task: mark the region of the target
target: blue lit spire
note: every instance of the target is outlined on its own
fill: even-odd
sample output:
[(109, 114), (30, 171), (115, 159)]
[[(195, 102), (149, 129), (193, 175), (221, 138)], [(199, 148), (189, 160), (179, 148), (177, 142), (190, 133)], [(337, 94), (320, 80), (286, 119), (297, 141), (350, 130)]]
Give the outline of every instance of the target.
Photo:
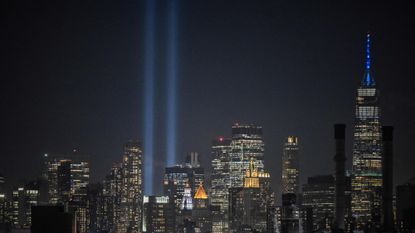
[(362, 81), (362, 85), (365, 86), (374, 86), (375, 84), (375, 82), (371, 74), (371, 56), (370, 52), (371, 42), (371, 38), (370, 33), (367, 33), (366, 48), (366, 62), (365, 73), (364, 77)]

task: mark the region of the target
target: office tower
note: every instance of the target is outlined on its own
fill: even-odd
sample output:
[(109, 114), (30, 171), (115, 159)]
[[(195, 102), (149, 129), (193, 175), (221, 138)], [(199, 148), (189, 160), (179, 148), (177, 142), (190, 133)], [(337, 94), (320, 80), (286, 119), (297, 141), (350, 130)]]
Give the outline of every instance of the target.
[(266, 222), (267, 228), (267, 233), (279, 233), (281, 229), (280, 230), (281, 220), (281, 209), (279, 206), (273, 205), (274, 206), (269, 206), (267, 209), (267, 224)]
[(382, 157), (380, 112), (379, 103), (379, 91), (377, 88), (371, 72), (371, 60), (370, 53), (371, 39), (369, 34), (367, 35), (366, 60), (366, 65), (365, 74), (357, 90), (355, 118), (353, 149), (353, 168), (352, 191), (352, 214), (356, 216), (357, 224), (359, 228), (370, 225), (374, 226), (379, 225), (380, 219), (380, 207), (381, 203), (380, 196), (382, 185)]
[(383, 180), (382, 187), (383, 185), (382, 202), (382, 230), (386, 232), (391, 232), (394, 230), (393, 207), (393, 126), (382, 126), (382, 132), (383, 146), (382, 144), (383, 151), (382, 155), (383, 159), (382, 164), (382, 176)]
[(302, 206), (301, 208), (300, 206), (300, 232), (305, 233), (310, 233), (314, 232), (313, 227), (313, 212), (312, 208)]
[(192, 220), (201, 233), (210, 232), (212, 227), (211, 223), (212, 219), (211, 212), (209, 207), (209, 203), (208, 196), (202, 184), (200, 184), (198, 189), (193, 198)]
[(396, 215), (397, 231), (404, 233), (414, 232), (415, 230), (415, 177), (404, 184), (397, 186), (396, 191)]
[(211, 192), (210, 197), (211, 205), (214, 206), (214, 211), (212, 211), (212, 233), (218, 233), (227, 232), (228, 228), (228, 223), (229, 195), (228, 190), (230, 187), (230, 176), (229, 165), (231, 146), (231, 140), (223, 137), (219, 137), (219, 138), (213, 141), (211, 148), (212, 159), (211, 166), (212, 164), (211, 185)]
[(181, 203), (180, 204), (180, 209), (183, 211), (189, 210), (187, 211), (189, 211), (193, 209), (193, 199), (190, 186), (188, 185), (185, 186), (184, 191)]
[(75, 221), (73, 214), (65, 212), (62, 204), (57, 206), (32, 206), (31, 213), (32, 211), (32, 218), (31, 233), (71, 233), (76, 232)]
[(12, 223), (15, 228), (26, 228), (26, 229), (30, 228), (31, 222), (31, 207), (37, 205), (39, 201), (39, 188), (37, 182), (31, 182), (23, 186), (20, 186), (14, 189), (12, 195), (12, 206), (11, 213)]
[(175, 232), (174, 229), (174, 208), (172, 202), (170, 202), (168, 196), (144, 196), (143, 203), (143, 219), (142, 232), (147, 232), (152, 233), (156, 232), (161, 233), (171, 233)]
[(7, 198), (4, 186), (5, 184), (5, 179), (3, 175), (1, 173), (0, 176), (0, 231), (7, 227), (6, 226), (6, 225), (9, 221), (8, 216), (8, 211)]
[(246, 125), (234, 124), (232, 127), (232, 136), (230, 158), (229, 166), (230, 170), (230, 183), (232, 188), (243, 187), (244, 177), (246, 172), (249, 168), (250, 159), (252, 158), (254, 162), (255, 167), (260, 172), (264, 172), (264, 144), (262, 134), (262, 127), (254, 125)]
[(176, 225), (176, 229), (181, 228), (183, 224), (185, 219), (191, 218), (191, 212), (192, 200), (200, 185), (205, 183), (205, 179), (204, 168), (200, 166), (200, 164), (197, 153), (191, 153), (186, 160), (186, 164), (180, 164), (170, 167), (165, 168), (164, 180), (163, 183), (164, 195), (169, 197), (169, 199), (172, 203), (174, 208), (175, 214), (174, 216)]
[[(186, 186), (190, 187), (191, 179), (191, 174), (189, 174), (188, 168), (179, 165), (175, 165), (177, 166), (165, 168), (164, 183), (163, 182), (164, 195), (168, 196), (170, 202), (171, 200), (175, 213), (175, 217), (181, 214), (183, 208), (181, 206), (182, 204)], [(189, 196), (191, 196), (191, 188), (190, 190)], [(178, 222), (177, 224), (182, 223)], [(179, 219), (176, 221), (180, 221)]]
[(89, 163), (81, 159), (76, 150), (74, 150), (72, 154), (60, 156), (56, 156), (50, 155), (44, 156), (45, 166), (47, 166), (47, 177), (48, 185), (49, 203), (54, 205), (59, 204), (64, 205), (74, 216), (76, 220), (76, 227), (78, 232), (83, 233), (88, 232), (89, 228), (87, 216), (87, 188), (90, 178), (90, 174)]
[(61, 203), (67, 203), (70, 201), (71, 197), (71, 163), (72, 161), (68, 159), (64, 159), (66, 160), (60, 160), (60, 163), (57, 170), (57, 178), (58, 176), (57, 182), (58, 196)]
[(49, 191), (48, 189), (49, 199), (49, 203), (54, 204), (61, 202), (59, 193), (58, 188), (58, 169), (60, 165), (60, 160), (55, 158), (51, 159), (48, 157), (49, 158), (46, 163), (47, 167), (47, 176)]
[(105, 213), (107, 213), (103, 216), (107, 218), (106, 224), (103, 228), (108, 230), (110, 232), (119, 232), (118, 229), (122, 229), (120, 219), (121, 213), (122, 215), (121, 208), (121, 204), (122, 170), (122, 163), (115, 163), (112, 167), (109, 175), (107, 175), (103, 183), (103, 194), (105, 201)]
[(140, 232), (142, 219), (142, 205), (143, 201), (142, 184), (142, 152), (140, 143), (135, 141), (129, 141), (124, 147), (124, 152), (121, 173), (122, 180), (120, 194), (121, 194), (120, 209), (118, 220), (118, 233), (136, 233)]
[(345, 228), (344, 220), (345, 218), (345, 206), (346, 198), (345, 194), (346, 188), (346, 179), (345, 174), (346, 176), (345, 163), (346, 159), (345, 150), (345, 130), (346, 126), (343, 124), (334, 124), (335, 150), (335, 154), (334, 158), (335, 164), (335, 210), (333, 226), (335, 231), (343, 231)]
[(230, 201), (229, 214), (229, 223), (230, 227), (229, 232), (243, 232), (248, 230), (248, 228), (255, 231), (262, 232), (266, 231), (267, 227), (267, 213), (268, 207), (266, 201), (264, 201), (261, 191), (261, 177), (269, 177), (269, 173), (260, 172), (255, 166), (253, 157), (250, 161), (248, 168), (245, 173), (244, 182), (244, 187), (229, 188)]
[(284, 144), (283, 150), (282, 163), (282, 194), (293, 193), (298, 197), (299, 185), (299, 151), (298, 138), (293, 136), (289, 136)]
[(313, 230), (316, 231), (330, 230), (333, 220), (334, 216), (335, 196), (335, 178), (331, 175), (326, 175), (322, 176), (317, 176), (309, 177), (307, 183), (303, 185), (302, 204), (303, 207), (310, 208), (312, 209), (313, 221)]
[[(89, 162), (80, 162), (70, 161), (70, 200), (68, 206), (69, 209), (75, 213), (77, 228), (79, 233), (85, 233), (89, 231), (88, 227), (87, 210), (88, 206), (87, 199), (87, 187), (89, 183), (90, 174), (89, 167)], [(61, 164), (61, 167), (65, 167), (66, 163)], [(65, 172), (66, 174), (66, 168)]]
[(87, 190), (87, 206), (88, 206), (87, 210), (88, 228), (90, 232), (102, 232), (109, 231), (108, 222), (109, 221), (108, 217), (109, 211), (108, 212), (107, 198), (104, 194), (103, 189), (104, 191), (103, 185), (99, 183), (95, 184), (89, 184)]
[(301, 222), (300, 209), (297, 205), (297, 196), (293, 193), (284, 193), (286, 194), (282, 194), (282, 198), (281, 219), (281, 233), (297, 233), (300, 231), (300, 227), (302, 226)]

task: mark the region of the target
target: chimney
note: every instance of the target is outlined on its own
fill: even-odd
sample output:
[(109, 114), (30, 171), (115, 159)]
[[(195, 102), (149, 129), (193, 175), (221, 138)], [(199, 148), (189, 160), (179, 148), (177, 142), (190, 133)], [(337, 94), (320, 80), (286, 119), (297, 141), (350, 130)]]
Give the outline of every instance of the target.
[(383, 126), (382, 129), (383, 151), (382, 162), (382, 180), (383, 184), (382, 199), (382, 208), (383, 206), (382, 220), (383, 232), (393, 232), (394, 227), (393, 224), (393, 209), (392, 205), (393, 199), (393, 126)]
[(335, 154), (334, 158), (335, 164), (335, 209), (334, 230), (345, 230), (344, 224), (345, 210), (345, 163), (346, 159), (345, 152), (345, 132), (346, 124), (334, 124), (335, 150)]

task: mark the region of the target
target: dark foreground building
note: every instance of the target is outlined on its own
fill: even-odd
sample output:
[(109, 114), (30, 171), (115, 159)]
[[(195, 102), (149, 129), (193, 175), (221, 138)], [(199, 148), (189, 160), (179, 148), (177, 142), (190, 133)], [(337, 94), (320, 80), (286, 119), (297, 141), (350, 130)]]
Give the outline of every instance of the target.
[(407, 184), (397, 186), (396, 193), (396, 206), (397, 210), (396, 211), (397, 222), (398, 232), (414, 232), (415, 230), (415, 178), (413, 178), (406, 183)]
[(72, 214), (64, 212), (64, 206), (33, 206), (31, 212), (32, 210), (32, 218), (31, 233), (75, 233), (76, 226), (74, 218)]

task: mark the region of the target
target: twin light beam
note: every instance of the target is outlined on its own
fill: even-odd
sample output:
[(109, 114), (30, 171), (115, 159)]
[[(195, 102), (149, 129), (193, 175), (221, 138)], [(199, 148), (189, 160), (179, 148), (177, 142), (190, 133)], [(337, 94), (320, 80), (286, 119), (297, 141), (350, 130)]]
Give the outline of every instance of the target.
[[(149, 195), (154, 194), (153, 178), (154, 176), (154, 123), (155, 113), (154, 109), (155, 101), (155, 62), (156, 54), (155, 50), (156, 18), (156, 0), (146, 0), (145, 15), (144, 66), (144, 118), (144, 176), (145, 180), (144, 185), (144, 194)], [(166, 83), (167, 87), (166, 104), (167, 108), (166, 127), (166, 132), (167, 166), (173, 166), (176, 162), (176, 138), (177, 122), (176, 118), (177, 100), (177, 35), (177, 0), (168, 0), (168, 11), (167, 20), (168, 24), (167, 31), (167, 40)]]

